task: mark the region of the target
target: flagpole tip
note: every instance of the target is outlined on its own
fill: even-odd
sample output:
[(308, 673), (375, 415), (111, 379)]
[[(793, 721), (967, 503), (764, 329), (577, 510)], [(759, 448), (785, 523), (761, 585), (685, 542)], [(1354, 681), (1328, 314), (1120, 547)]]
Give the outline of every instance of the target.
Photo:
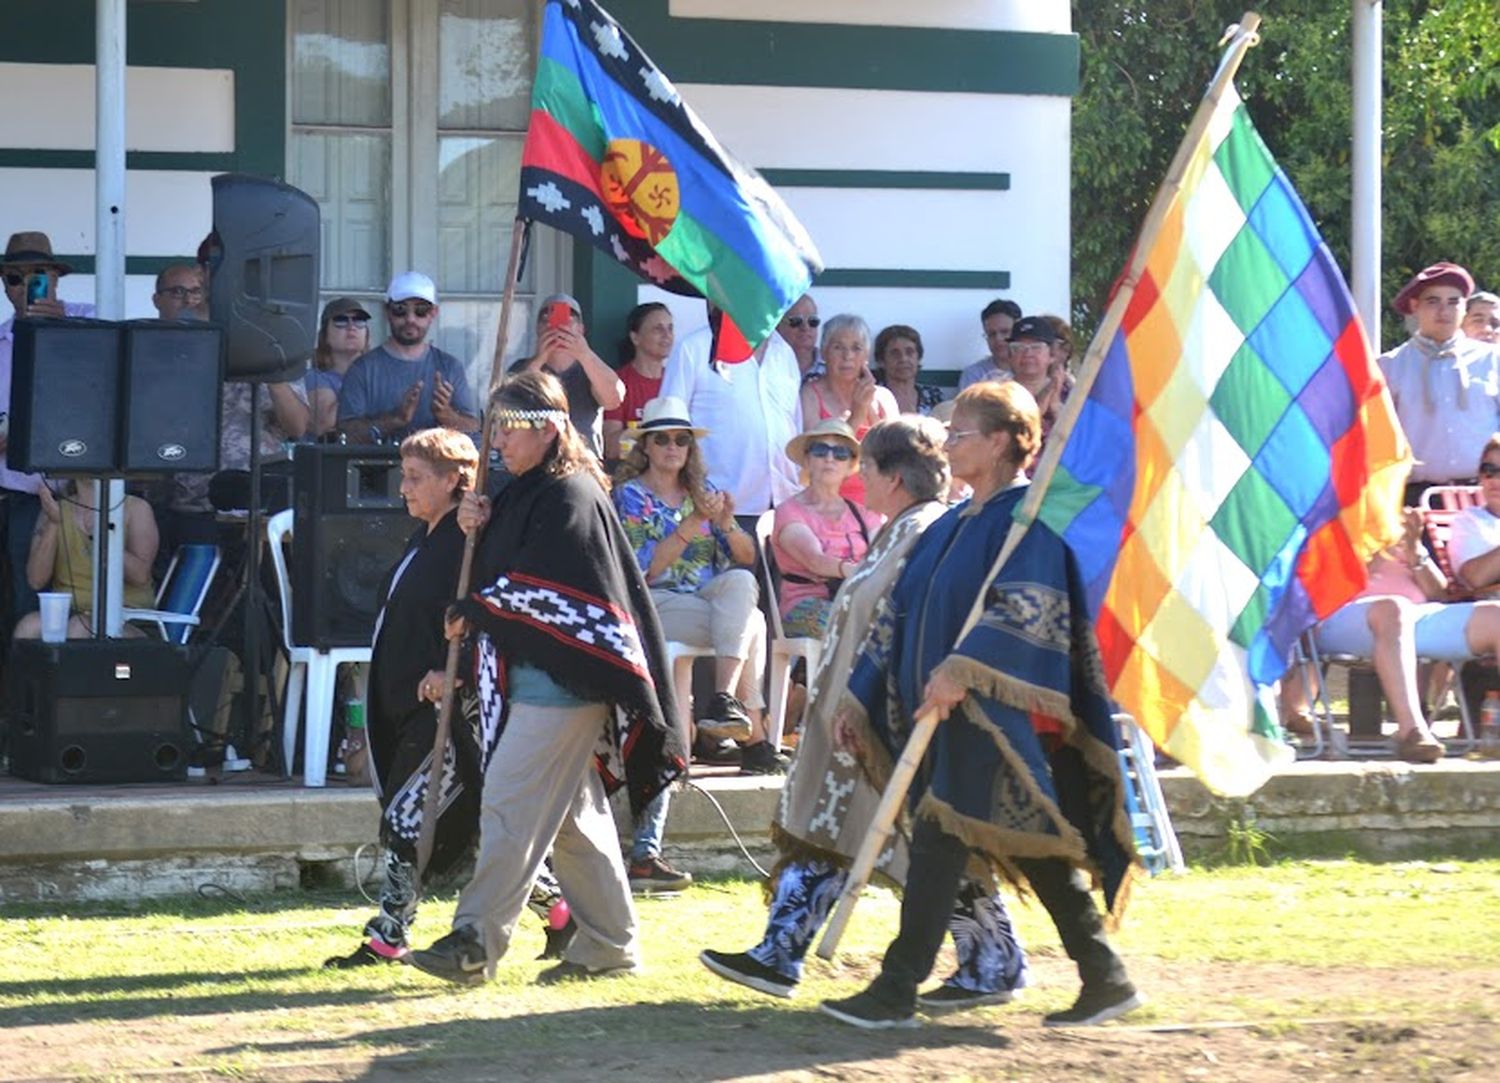
[(1238, 37), (1245, 37), (1249, 39), (1248, 46), (1252, 47), (1259, 44), (1258, 28), (1261, 22), (1261, 17), (1256, 11), (1246, 11), (1240, 18), (1238, 22), (1227, 27), (1218, 43), (1218, 47), (1222, 48)]

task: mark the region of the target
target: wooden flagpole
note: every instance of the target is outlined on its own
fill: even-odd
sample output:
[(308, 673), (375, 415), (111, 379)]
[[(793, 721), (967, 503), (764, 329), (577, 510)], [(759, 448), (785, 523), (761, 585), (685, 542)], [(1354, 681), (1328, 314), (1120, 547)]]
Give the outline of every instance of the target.
[[(1066, 443), (1143, 272), (1147, 258), (1173, 200), (1180, 191), (1187, 165), (1226, 89), (1230, 86), (1246, 51), (1259, 41), (1256, 34), (1261, 21), (1259, 14), (1247, 11), (1237, 24), (1213, 80), (1193, 118), (1144, 221), (1126, 273), (1089, 346), (1073, 390), (1041, 456), (1031, 484), (1002, 547), (986, 577), (958, 637), (959, 641), (979, 622), (989, 588), (1033, 522)], [(881, 853), (893, 833), (897, 815), (940, 720), (931, 711), (917, 719), (911, 735), (895, 767), (854, 862), (835, 911), (817, 948), (818, 957), (831, 961), (855, 907)]]
[[(424, 874), (433, 849), (444, 763), (449, 740), (460, 651), (460, 641), (453, 640), (448, 643), (443, 697), (440, 702), (418, 840), (416, 864), (418, 883)], [(529, 223), (518, 218), (514, 222), (491, 370), (483, 413), (478, 468), (475, 482), (476, 490), (483, 495), (488, 472), (492, 435), (491, 399), (504, 374), (504, 358), (521, 256)], [(465, 598), (469, 589), (478, 532), (466, 536), (456, 593), (458, 600)]]

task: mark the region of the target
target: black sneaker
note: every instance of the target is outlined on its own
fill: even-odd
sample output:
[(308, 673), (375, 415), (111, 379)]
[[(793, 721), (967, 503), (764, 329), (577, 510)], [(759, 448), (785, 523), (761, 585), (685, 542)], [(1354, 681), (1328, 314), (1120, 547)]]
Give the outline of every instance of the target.
[(741, 775), (778, 775), (785, 774), (790, 762), (789, 758), (776, 751), (768, 741), (761, 741), (743, 747), (741, 761)]
[(559, 929), (554, 929), (548, 926), (544, 929), (545, 937), (545, 945), (543, 953), (538, 956), (538, 960), (561, 959), (577, 932), (577, 925), (570, 916), (567, 923)]
[(786, 999), (793, 997), (796, 986), (796, 982), (745, 953), (727, 953), (710, 950), (700, 952), (699, 959), (709, 970), (722, 977), (760, 992)]
[(695, 720), (699, 732), (710, 739), (729, 739), (737, 741), (749, 740), (752, 730), (752, 720), (743, 702), (727, 692), (719, 692), (713, 696), (705, 717)]
[(834, 1001), (823, 1001), (819, 1007), (822, 1012), (847, 1024), (864, 1029), (902, 1029), (918, 1027), (919, 1023), (911, 1009), (904, 1010), (892, 1007), (879, 1000), (867, 990), (852, 997)]
[(1013, 1000), (1016, 993), (1009, 990), (1000, 990), (992, 992), (978, 992), (955, 985), (945, 984), (925, 993), (918, 993), (917, 1006), (925, 1011), (935, 1013), (966, 1010), (983, 1006), (1005, 1004)]
[(740, 748), (733, 740), (727, 738), (719, 739), (710, 738), (701, 734), (695, 741), (692, 750), (692, 757), (695, 762), (716, 765), (722, 764), (737, 765), (741, 763), (742, 755)]
[(591, 969), (581, 964), (570, 961), (563, 961), (543, 971), (538, 975), (535, 984), (544, 986), (568, 982), (627, 976), (637, 972), (638, 967), (634, 965), (623, 965), (598, 969)]
[(377, 951), (369, 941), (361, 944), (355, 951), (345, 956), (334, 956), (327, 959), (322, 964), (323, 968), (332, 969), (352, 969), (398, 962), (408, 953), (406, 947), (394, 948), (386, 947), (383, 952)]
[(1125, 1014), (1142, 1005), (1145, 1001), (1128, 981), (1118, 983), (1085, 985), (1071, 1009), (1045, 1015), (1043, 1025), (1047, 1027), (1069, 1027), (1098, 1025)]
[(486, 953), (473, 926), (463, 926), (453, 930), (427, 948), (411, 951), (404, 957), (404, 961), (428, 974), (461, 985), (475, 986), (485, 983)]
[(693, 879), (691, 874), (675, 869), (659, 856), (655, 855), (641, 860), (631, 860), (628, 870), (629, 885), (633, 894), (643, 895), (680, 892), (691, 886)]

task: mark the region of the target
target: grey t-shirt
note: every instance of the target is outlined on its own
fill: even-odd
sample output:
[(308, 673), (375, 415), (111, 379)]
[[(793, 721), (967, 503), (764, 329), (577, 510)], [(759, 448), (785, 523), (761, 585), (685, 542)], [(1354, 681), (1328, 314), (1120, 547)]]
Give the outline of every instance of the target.
[[(581, 362), (575, 362), (573, 366), (561, 373), (549, 368), (545, 369), (561, 382), (569, 407), (569, 415), (574, 426), (589, 444), (595, 455), (602, 458), (603, 452), (602, 421), (602, 410), (594, 395), (586, 370)], [(532, 359), (528, 357), (515, 362), (507, 371), (511, 375), (523, 372)]]
[(382, 433), (385, 438), (401, 438), (415, 431), (438, 426), (432, 410), (434, 374), (439, 374), (453, 386), (451, 405), (458, 412), (467, 416), (477, 416), (473, 394), (462, 365), (457, 358), (431, 345), (421, 359), (412, 361), (396, 356), (381, 345), (356, 359), (345, 375), (338, 399), (338, 416), (340, 421), (378, 416), (396, 411), (408, 388), (420, 378), (423, 386), (412, 423), (398, 432)]

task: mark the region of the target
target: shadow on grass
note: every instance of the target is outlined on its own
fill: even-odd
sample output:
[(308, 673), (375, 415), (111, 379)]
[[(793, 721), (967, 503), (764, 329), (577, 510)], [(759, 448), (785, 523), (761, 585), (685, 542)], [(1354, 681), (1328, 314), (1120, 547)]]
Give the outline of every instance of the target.
[(336, 1039), (309, 1037), (277, 1042), (236, 1043), (203, 1052), (206, 1057), (234, 1058), (250, 1054), (271, 1060), (358, 1059), (361, 1047), (398, 1048), (403, 1052), (373, 1056), (363, 1078), (409, 1080), (467, 1078), (477, 1072), (487, 1078), (547, 1078), (549, 1083), (606, 1078), (685, 1078), (715, 1080), (801, 1071), (824, 1073), (841, 1062), (891, 1059), (906, 1051), (943, 1050), (962, 1045), (983, 1056), (1009, 1050), (1012, 1041), (993, 1026), (934, 1023), (914, 1029), (871, 1032), (847, 1026), (817, 1012), (812, 1001), (802, 1013), (768, 1007), (678, 1000), (632, 1005), (575, 1009), (491, 1019), (462, 1019), (354, 1033)]

